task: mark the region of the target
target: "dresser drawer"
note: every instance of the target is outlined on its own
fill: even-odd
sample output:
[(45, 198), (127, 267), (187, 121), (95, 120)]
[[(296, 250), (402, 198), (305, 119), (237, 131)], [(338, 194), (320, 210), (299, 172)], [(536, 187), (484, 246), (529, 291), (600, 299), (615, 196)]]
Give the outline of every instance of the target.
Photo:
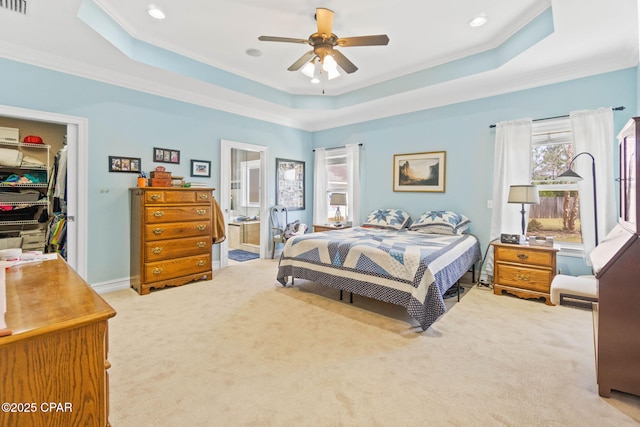
[(521, 247), (514, 246), (513, 248), (500, 246), (495, 248), (498, 253), (496, 254), (495, 258), (500, 259), (500, 261), (542, 266), (550, 266), (555, 255), (551, 252), (547, 251), (538, 251)]
[(171, 190), (160, 190), (156, 191), (147, 191), (145, 194), (145, 201), (147, 204), (162, 203), (197, 203), (210, 202), (212, 199), (211, 191), (193, 191)]
[(144, 267), (145, 274), (145, 278), (144, 282), (150, 283), (152, 282), (161, 281), (194, 274), (207, 272), (212, 270), (211, 255), (207, 254), (174, 259), (170, 260), (146, 263)]
[(497, 263), (495, 273), (496, 277), (495, 282), (500, 285), (509, 286), (541, 292), (545, 293), (549, 293), (550, 289), (550, 284), (553, 277), (553, 271), (546, 269), (524, 268), (520, 268), (516, 266)]
[(173, 258), (178, 258), (187, 256), (205, 254), (209, 252), (212, 245), (211, 236), (203, 236), (190, 238), (169, 240), (162, 240), (145, 243), (145, 259), (149, 262)]
[(158, 223), (184, 221), (195, 221), (205, 219), (209, 219), (211, 216), (211, 207), (208, 203), (207, 205), (190, 205), (177, 207), (172, 207), (162, 206), (145, 208), (145, 219), (146, 223)]
[(211, 235), (211, 224), (209, 220), (203, 221), (167, 223), (161, 223), (144, 226), (144, 237), (145, 241), (150, 241), (199, 236)]

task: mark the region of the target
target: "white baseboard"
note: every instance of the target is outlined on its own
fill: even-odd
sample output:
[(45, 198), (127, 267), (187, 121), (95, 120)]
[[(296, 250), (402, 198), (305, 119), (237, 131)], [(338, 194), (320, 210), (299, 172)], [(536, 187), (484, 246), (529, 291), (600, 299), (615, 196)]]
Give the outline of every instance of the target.
[(127, 278), (118, 279), (100, 283), (92, 284), (92, 288), (99, 294), (102, 294), (124, 289), (130, 288), (130, 277), (125, 277)]
[[(130, 288), (130, 277), (125, 278), (124, 278), (103, 282), (90, 285), (98, 294), (102, 294), (124, 289)], [(219, 260), (212, 263), (212, 269), (216, 270), (220, 269), (220, 264)]]

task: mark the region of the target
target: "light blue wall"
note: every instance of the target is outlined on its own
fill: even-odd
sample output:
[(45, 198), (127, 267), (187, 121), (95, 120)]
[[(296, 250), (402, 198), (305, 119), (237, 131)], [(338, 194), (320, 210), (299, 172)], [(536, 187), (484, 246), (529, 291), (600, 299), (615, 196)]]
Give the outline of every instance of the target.
[[(275, 157), (298, 159), (312, 164), (311, 134), (306, 132), (143, 93), (18, 63), (0, 59), (0, 104), (87, 118), (89, 123), (88, 242), (88, 282), (94, 284), (129, 277), (129, 187), (136, 186), (136, 174), (108, 173), (108, 155), (141, 157), (143, 170), (151, 170), (160, 164), (168, 170), (189, 180), (190, 159), (212, 160), (212, 178), (204, 181), (210, 186), (219, 188), (220, 160), (220, 139), (269, 146), (269, 194), (275, 196)], [(181, 150), (181, 163), (177, 165), (152, 163), (153, 147), (170, 148)], [(309, 221), (313, 196), (308, 192), (306, 196), (307, 211), (293, 211), (291, 218)], [(312, 167), (306, 170), (306, 182), (312, 182)], [(214, 260), (219, 258), (218, 248), (214, 245)]]
[[(636, 110), (636, 68), (596, 76), (418, 112), (314, 133), (313, 147), (328, 147), (352, 143), (361, 143), (362, 216), (377, 208), (403, 208), (415, 218), (426, 210), (445, 209), (463, 213), (472, 220), (471, 232), (480, 238), (483, 249), (488, 245), (491, 211), (486, 204), (492, 197), (494, 131), (489, 125), (501, 121), (527, 117), (540, 118), (564, 115), (571, 111), (604, 107), (626, 106), (627, 110), (614, 113), (616, 134)], [(400, 193), (392, 191), (392, 155), (430, 151), (446, 151), (446, 193)], [(581, 258), (559, 257), (558, 264), (564, 274), (590, 274), (589, 270)], [(616, 191), (616, 182), (611, 182), (611, 191)]]
[[(480, 238), (483, 246), (487, 244), (491, 210), (486, 207), (491, 196), (494, 131), (487, 126), (498, 121), (527, 117), (539, 118), (566, 114), (574, 110), (623, 105), (629, 110), (614, 113), (616, 133), (637, 108), (637, 72), (635, 68), (549, 86), (314, 133), (310, 133), (68, 75), (23, 64), (0, 59), (0, 104), (88, 118), (89, 125), (89, 190), (88, 281), (92, 284), (121, 279), (129, 275), (129, 211), (128, 188), (135, 185), (135, 174), (108, 173), (108, 155), (141, 157), (144, 171), (159, 165), (152, 162), (152, 147), (173, 148), (181, 150), (181, 165), (165, 165), (172, 173), (189, 177), (189, 159), (212, 160), (212, 178), (206, 181), (209, 186), (219, 187), (219, 156), (221, 139), (267, 146), (270, 151), (269, 194), (275, 194), (275, 157), (305, 160), (307, 189), (313, 189), (313, 148), (362, 143), (363, 212), (380, 207), (402, 207), (415, 216), (428, 209), (451, 209), (463, 213), (472, 219), (472, 232)], [(391, 184), (393, 154), (443, 150), (447, 152), (446, 193), (393, 193)], [(586, 268), (580, 259), (559, 259), (560, 266), (566, 274), (583, 274)], [(312, 190), (306, 193), (306, 211), (292, 211), (292, 217), (311, 224)]]

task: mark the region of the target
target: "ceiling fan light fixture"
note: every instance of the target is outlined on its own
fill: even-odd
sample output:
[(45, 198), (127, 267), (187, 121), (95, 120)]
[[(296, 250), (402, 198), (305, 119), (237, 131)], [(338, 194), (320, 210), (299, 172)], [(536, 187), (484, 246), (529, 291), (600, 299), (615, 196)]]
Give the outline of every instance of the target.
[(161, 20), (162, 20), (166, 18), (166, 14), (164, 12), (161, 8), (154, 4), (151, 4), (147, 7), (147, 11), (150, 16), (156, 19)]
[(323, 60), (323, 69), (328, 72), (330, 72), (333, 70), (337, 71), (337, 63), (333, 57), (332, 55), (326, 55)]
[(469, 25), (472, 27), (478, 27), (482, 26), (487, 23), (488, 19), (488, 18), (485, 14), (481, 14), (474, 17), (470, 22), (469, 20)]
[(335, 78), (340, 77), (340, 74), (337, 67), (327, 71), (327, 79), (330, 80), (334, 79)]
[(302, 67), (301, 72), (306, 76), (310, 78), (314, 78), (315, 66), (315, 61), (310, 61), (312, 62), (308, 62)]

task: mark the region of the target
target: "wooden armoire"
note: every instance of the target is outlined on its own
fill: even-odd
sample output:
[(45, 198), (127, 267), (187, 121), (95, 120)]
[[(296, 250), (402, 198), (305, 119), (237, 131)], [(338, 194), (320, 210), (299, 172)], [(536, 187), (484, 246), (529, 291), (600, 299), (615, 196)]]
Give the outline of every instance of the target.
[(640, 221), (640, 188), (637, 184), (637, 175), (640, 165), (637, 154), (640, 147), (640, 116), (631, 119), (618, 135), (620, 167), (619, 188), (619, 223), (595, 249), (590, 255), (598, 283), (598, 303), (594, 304), (594, 318), (597, 378), (599, 395), (609, 397), (612, 389), (640, 396), (640, 239), (638, 235), (638, 225)]

